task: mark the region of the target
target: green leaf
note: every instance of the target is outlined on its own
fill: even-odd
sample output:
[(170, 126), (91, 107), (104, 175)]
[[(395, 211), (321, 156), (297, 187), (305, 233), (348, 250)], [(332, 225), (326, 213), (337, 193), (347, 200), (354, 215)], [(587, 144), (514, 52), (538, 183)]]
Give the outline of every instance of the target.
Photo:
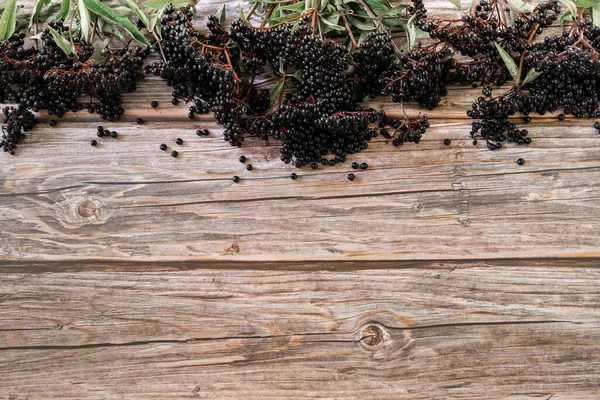
[(357, 42), (358, 45), (360, 46), (364, 40), (368, 37), (369, 33), (368, 31), (362, 31), (360, 34), (359, 38)]
[(339, 21), (340, 15), (339, 13), (334, 13), (336, 14), (333, 14), (327, 18), (320, 18), (321, 22), (330, 28), (334, 30), (341, 31), (346, 31), (345, 27), (344, 27), (337, 25), (338, 21)]
[(5, 40), (10, 38), (13, 34), (15, 30), (16, 26), (17, 2), (16, 0), (10, 0), (7, 4), (0, 18), (0, 40)]
[[(404, 5), (399, 5), (388, 9), (383, 15), (383, 17), (386, 17), (395, 16), (399, 14), (405, 10), (406, 6)], [(449, 0), (452, 1), (461, 1), (459, 0)]]
[(33, 13), (32, 13), (28, 27), (28, 30), (32, 29), (31, 28), (38, 18), (40, 12), (45, 5), (48, 5), (52, 2), (49, 0), (37, 0), (35, 4)]
[(507, 0), (507, 4), (512, 8), (522, 12), (533, 12), (535, 8), (535, 6), (526, 2), (527, 1), (521, 0)]
[(591, 14), (594, 25), (599, 26), (600, 26), (600, 4), (598, 4), (593, 7), (592, 6)]
[(289, 11), (295, 11), (304, 12), (306, 4), (305, 0), (297, 3), (288, 5), (282, 6), (279, 7), (280, 10)]
[(99, 45), (95, 46), (94, 51), (90, 59), (95, 60), (99, 60), (101, 57), (104, 51), (107, 47), (110, 41), (111, 40), (107, 38)]
[(568, 11), (570, 11), (572, 15), (577, 15), (577, 6), (573, 1), (569, 0), (561, 0), (561, 1), (568, 9)]
[(518, 85), (518, 68), (514, 60), (498, 43), (494, 42), (495, 45), (504, 63), (516, 84)]
[(598, 4), (599, 0), (580, 0), (575, 2), (576, 6), (580, 8), (589, 8), (593, 7)]
[(365, 0), (365, 2), (369, 7), (377, 16), (381, 16), (385, 14), (388, 11), (389, 7), (383, 2), (379, 0)]
[(240, 9), (238, 18), (247, 24), (250, 24), (245, 14), (242, 9)]
[(61, 3), (57, 0), (53, 0), (49, 5), (43, 7), (40, 11), (38, 16), (38, 20), (40, 21), (44, 21), (48, 19), (55, 11), (56, 9), (60, 4)]
[(125, 17), (129, 16), (133, 12), (130, 8), (123, 6), (118, 6), (111, 9), (114, 11), (118, 14)]
[(428, 34), (420, 29), (414, 24), (414, 20), (415, 16), (413, 15), (408, 21), (406, 25), (406, 31), (408, 40), (407, 45), (409, 50), (413, 48), (417, 39), (422, 39), (429, 38)]
[(357, 28), (362, 31), (371, 31), (376, 29), (377, 28), (374, 24), (363, 22), (360, 21), (360, 20), (350, 16), (347, 16), (348, 22), (353, 26)]
[(89, 11), (83, 3), (83, 0), (77, 0), (77, 4), (81, 29), (81, 36), (87, 41), (89, 38), (91, 19)]
[(533, 81), (543, 74), (544, 73), (540, 71), (540, 72), (537, 71), (533, 68), (531, 68), (528, 72), (525, 78), (521, 84), (521, 86), (523, 86)]
[(71, 54), (75, 55), (75, 51), (72, 43), (54, 29), (52, 27), (48, 27), (54, 40), (58, 46), (66, 55), (70, 55)]
[(135, 1), (131, 0), (120, 0), (120, 2), (130, 9), (135, 12), (138, 17), (147, 28), (149, 25), (149, 21), (148, 17), (139, 7)]
[(147, 30), (151, 33), (154, 32), (158, 19), (159, 19), (157, 13), (153, 12), (149, 15), (148, 20)]
[(226, 15), (225, 2), (217, 11), (215, 15), (217, 19), (218, 19), (221, 26), (225, 26), (224, 25), (226, 21)]
[(189, 0), (148, 0), (143, 4), (148, 8), (155, 10), (161, 10), (169, 4), (173, 4), (175, 8), (179, 8), (184, 7), (190, 4), (192, 2)]
[(61, 8), (59, 12), (56, 16), (56, 19), (65, 18), (66, 18), (69, 12), (70, 4), (70, 0), (62, 0), (61, 3)]
[(285, 78), (283, 78), (271, 89), (270, 94), (270, 102), (273, 103), (273, 101), (277, 98), (283, 87), (284, 81)]
[(302, 81), (303, 74), (303, 70), (301, 69), (298, 70), (297, 69), (293, 75), (293, 77), (297, 79), (298, 81)]
[(452, 4), (456, 6), (459, 10), (462, 10), (462, 6), (460, 0), (449, 0)]
[(406, 27), (407, 23), (407, 19), (400, 17), (394, 17), (390, 18), (386, 18), (382, 20), (382, 23), (387, 26), (395, 26)]
[(89, 11), (90, 11), (119, 25), (128, 31), (133, 38), (144, 44), (149, 46), (150, 43), (147, 39), (129, 19), (118, 14), (109, 7), (96, 0), (82, 0)]
[(559, 23), (560, 21), (560, 26), (562, 27), (566, 21), (570, 21), (573, 20), (573, 15), (570, 11), (566, 11), (561, 17)]

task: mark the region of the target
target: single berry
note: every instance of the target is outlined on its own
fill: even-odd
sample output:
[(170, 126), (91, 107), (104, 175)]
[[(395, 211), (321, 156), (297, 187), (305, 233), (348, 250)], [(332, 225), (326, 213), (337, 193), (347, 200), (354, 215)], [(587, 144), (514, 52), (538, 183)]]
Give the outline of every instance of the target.
[(177, 138), (175, 142), (177, 145), (181, 145), (183, 144), (183, 140), (181, 138)]
[(136, 121), (136, 123), (141, 125), (142, 123), (143, 125), (144, 121), (142, 118), (137, 118)]
[(162, 144), (159, 146), (160, 150), (165, 151), (167, 150), (167, 146), (166, 144)]
[(250, 164), (249, 163), (246, 167), (246, 168), (248, 171), (252, 171), (253, 170), (253, 166)]
[(531, 121), (531, 117), (527, 116), (525, 117), (524, 118), (524, 122), (526, 123), (530, 123)]
[(562, 113), (558, 115), (558, 119), (559, 121), (563, 121), (565, 118), (565, 114), (562, 114)]
[(524, 141), (524, 143), (528, 145), (531, 144), (532, 140), (532, 139), (528, 137), (529, 138), (525, 138)]
[(449, 146), (451, 143), (451, 139), (445, 138), (447, 139), (444, 139), (443, 143), (445, 144), (443, 145)]
[(347, 180), (353, 181), (355, 178), (355, 174), (351, 173), (349, 173), (347, 177), (349, 179)]
[(247, 159), (246, 158), (245, 156), (241, 156), (240, 155), (239, 160), (241, 163), (245, 163)]
[(209, 131), (206, 129), (204, 129), (203, 128), (202, 133), (204, 136), (208, 136), (209, 135)]
[(171, 153), (171, 156), (174, 157), (178, 157), (179, 153), (177, 151), (173, 150)]
[(368, 164), (365, 162), (364, 162), (360, 164), (360, 168), (364, 170), (366, 170), (368, 168)]
[(524, 165), (525, 161), (523, 158), (519, 158), (517, 161), (517, 164), (521, 166)]
[(104, 132), (102, 131), (98, 131), (97, 134), (98, 137), (102, 137), (104, 136)]
[(55, 120), (49, 120), (48, 124), (53, 127), (57, 125), (57, 121)]
[(112, 138), (116, 138), (118, 137), (118, 133), (116, 131), (112, 131), (111, 130), (110, 135)]
[(90, 144), (92, 145), (90, 146), (96, 146), (98, 144), (96, 140), (91, 140)]
[(99, 132), (103, 132), (104, 130), (103, 126), (97, 126), (97, 131)]
[(151, 103), (151, 107), (156, 108), (158, 107), (159, 103), (156, 101), (152, 101)]
[(172, 105), (177, 105), (179, 102), (180, 101), (176, 98), (173, 98), (171, 101)]
[(600, 122), (595, 122), (594, 124), (594, 128), (598, 130), (600, 130)]
[(351, 165), (352, 168), (354, 169), (358, 169), (359, 167), (359, 163), (357, 162), (353, 162)]
[(234, 183), (238, 183), (240, 180), (239, 176), (233, 176), (233, 178), (232, 179)]
[(292, 173), (291, 172), (290, 177), (292, 180), (296, 180), (298, 176), (297, 175), (296, 173)]
[(318, 168), (318, 164), (316, 163), (312, 163), (311, 166), (312, 169), (316, 169)]

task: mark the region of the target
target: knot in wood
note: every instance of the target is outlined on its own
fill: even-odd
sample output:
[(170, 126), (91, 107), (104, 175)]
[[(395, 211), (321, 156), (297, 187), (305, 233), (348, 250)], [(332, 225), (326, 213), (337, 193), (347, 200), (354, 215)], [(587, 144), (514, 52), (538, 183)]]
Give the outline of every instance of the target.
[(373, 349), (378, 347), (384, 342), (386, 334), (384, 328), (377, 324), (370, 323), (363, 328), (361, 332), (360, 343), (365, 347), (369, 349)]
[(96, 215), (98, 208), (96, 204), (92, 201), (88, 200), (84, 200), (79, 204), (77, 209), (78, 213), (81, 217), (88, 218)]

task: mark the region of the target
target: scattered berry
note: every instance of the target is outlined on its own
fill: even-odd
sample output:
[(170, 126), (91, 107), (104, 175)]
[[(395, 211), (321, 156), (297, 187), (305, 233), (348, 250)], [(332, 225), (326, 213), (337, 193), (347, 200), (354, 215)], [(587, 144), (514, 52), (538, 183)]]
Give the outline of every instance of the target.
[(99, 143), (95, 140), (91, 140), (90, 144), (92, 145), (90, 146), (95, 146)]
[(349, 173), (347, 177), (348, 179), (348, 180), (352, 181), (355, 180), (355, 174), (353, 173)]
[(156, 108), (160, 105), (159, 104), (157, 101), (152, 101), (151, 103), (151, 107)]
[(451, 139), (445, 138), (447, 139), (444, 139), (443, 143), (445, 144), (443, 145), (449, 146), (451, 143)]
[(233, 176), (233, 178), (232, 179), (234, 183), (238, 183), (240, 180), (239, 176)]
[(525, 164), (525, 160), (523, 158), (519, 158), (517, 161), (517, 163), (520, 167), (521, 166)]
[(177, 145), (181, 145), (183, 144), (183, 140), (181, 138), (177, 138), (175, 141), (175, 142)]
[(162, 144), (159, 146), (160, 150), (165, 151), (167, 150), (167, 146), (166, 144)]
[(174, 150), (171, 152), (171, 156), (174, 157), (178, 157), (179, 154), (178, 151)]

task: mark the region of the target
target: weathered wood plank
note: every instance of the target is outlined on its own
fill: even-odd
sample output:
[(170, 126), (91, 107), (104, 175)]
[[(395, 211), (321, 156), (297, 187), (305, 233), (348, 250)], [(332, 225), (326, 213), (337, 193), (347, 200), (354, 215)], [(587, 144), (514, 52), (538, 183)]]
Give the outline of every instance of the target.
[(149, 273), (87, 273), (1, 274), (0, 281), (0, 368), (4, 372), (0, 390), (1, 398), (180, 398), (184, 397), (243, 398), (429, 399), (434, 398), (499, 399), (596, 398), (600, 363), (598, 290), (600, 279), (596, 265), (557, 268), (550, 265), (526, 268), (469, 263), (398, 270), (322, 272), (234, 270)]
[[(465, 137), (466, 125), (458, 123), (436, 123), (421, 144), (396, 148), (377, 139), (366, 152), (351, 159), (370, 162), (370, 169), (359, 172), (357, 182), (348, 182), (345, 177), (350, 170), (348, 164), (314, 171), (301, 169), (297, 182), (287, 178), (296, 169), (280, 162), (275, 142), (265, 148), (260, 141), (251, 141), (242, 149), (232, 148), (221, 140), (217, 126), (208, 123), (121, 125), (119, 140), (104, 139), (98, 148), (89, 147), (95, 124), (63, 123), (43, 136), (32, 134), (30, 143), (15, 156), (1, 159), (6, 173), (0, 179), (0, 217), (4, 225), (1, 233), (0, 256), (3, 260), (72, 260), (76, 259), (145, 260), (340, 260), (349, 257), (356, 259), (443, 259), (525, 257), (598, 257), (598, 182), (600, 167), (600, 142), (593, 128), (573, 128), (568, 136), (547, 126), (531, 125), (532, 145), (492, 152), (471, 145)], [(175, 137), (185, 139), (178, 160), (158, 150), (159, 143), (173, 144)], [(249, 173), (236, 159), (244, 153), (256, 169)], [(196, 138), (194, 129), (207, 126), (213, 134), (208, 138)], [(523, 156), (528, 162), (521, 168), (514, 161)], [(235, 173), (243, 178), (239, 185), (230, 181)], [(446, 136), (454, 140), (449, 148), (441, 143)]]

